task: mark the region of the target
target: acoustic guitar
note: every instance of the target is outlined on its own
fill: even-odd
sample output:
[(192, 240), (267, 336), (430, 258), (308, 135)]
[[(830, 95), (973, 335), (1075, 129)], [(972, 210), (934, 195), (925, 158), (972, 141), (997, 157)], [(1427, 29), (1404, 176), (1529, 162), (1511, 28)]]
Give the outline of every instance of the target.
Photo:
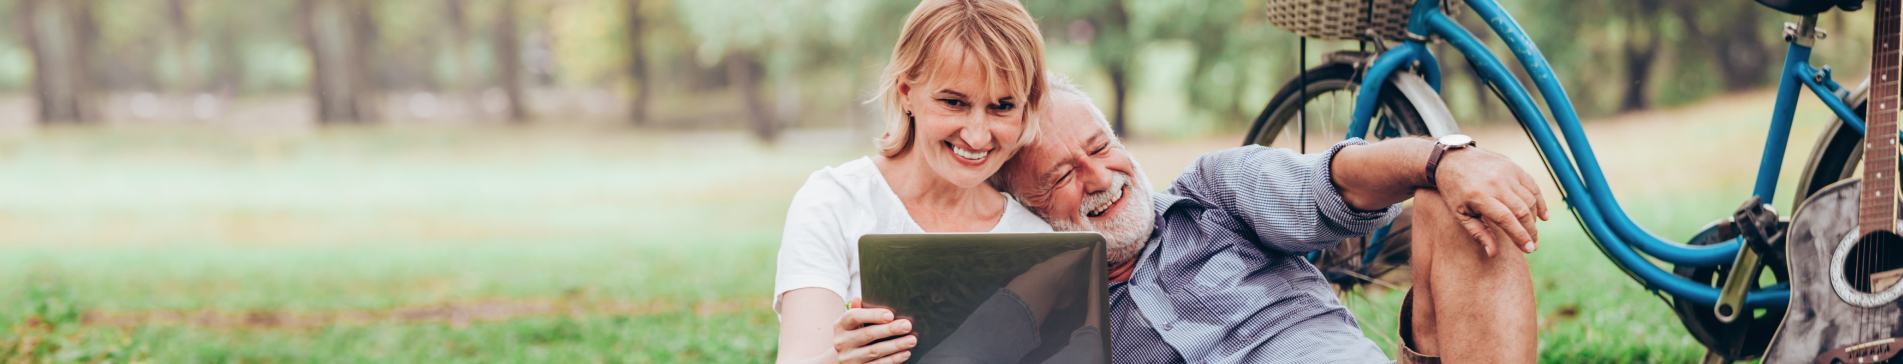
[(1764, 358), (1764, 363), (1837, 363), (1858, 364), (1891, 362), (1903, 347), (1903, 305), (1897, 298), (1903, 295), (1903, 284), (1896, 284), (1903, 273), (1903, 237), (1898, 237), (1899, 207), (1897, 176), (1897, 141), (1899, 0), (1877, 0), (1870, 94), (1867, 110), (1862, 178), (1842, 181), (1823, 188), (1806, 201), (1786, 232), (1786, 252), (1790, 270), (1791, 305)]

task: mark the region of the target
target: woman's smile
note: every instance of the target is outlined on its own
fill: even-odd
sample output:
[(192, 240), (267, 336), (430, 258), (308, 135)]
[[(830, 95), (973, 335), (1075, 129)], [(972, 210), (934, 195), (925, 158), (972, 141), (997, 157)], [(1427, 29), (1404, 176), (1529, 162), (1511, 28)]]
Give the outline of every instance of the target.
[(979, 151), (972, 151), (958, 146), (948, 141), (941, 142), (950, 150), (955, 157), (953, 159), (967, 166), (981, 166), (987, 161), (991, 149)]

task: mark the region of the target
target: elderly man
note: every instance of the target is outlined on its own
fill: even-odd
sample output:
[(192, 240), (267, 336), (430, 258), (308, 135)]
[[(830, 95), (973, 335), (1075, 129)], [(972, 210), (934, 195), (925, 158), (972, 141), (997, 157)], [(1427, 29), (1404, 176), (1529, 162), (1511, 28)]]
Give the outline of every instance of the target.
[(1357, 139), (1337, 144), (1324, 153), (1303, 155), (1289, 150), (1252, 146), (1219, 151), (1199, 157), (1167, 190), (1154, 194), (1144, 175), (1087, 96), (1059, 76), (1053, 81), (1055, 110), (1035, 145), (1026, 147), (992, 180), (1060, 230), (1101, 232), (1109, 239), (1113, 356), (1118, 363), (1270, 363), (1387, 362), (1380, 349), (1361, 332), (1350, 312), (1338, 302), (1326, 280), (1300, 254), (1329, 248), (1342, 238), (1364, 235), (1396, 218), (1403, 200), (1415, 199), (1412, 257), (1414, 285), (1400, 313), (1403, 342), (1398, 362), (1533, 362), (1537, 349), (1535, 301), (1524, 255), (1495, 245), (1511, 243), (1519, 251), (1532, 252), (1536, 247), (1535, 219), (1546, 219), (1547, 210), (1531, 177), (1506, 158), (1471, 147), (1451, 147), (1426, 139), (1404, 138), (1369, 144)]

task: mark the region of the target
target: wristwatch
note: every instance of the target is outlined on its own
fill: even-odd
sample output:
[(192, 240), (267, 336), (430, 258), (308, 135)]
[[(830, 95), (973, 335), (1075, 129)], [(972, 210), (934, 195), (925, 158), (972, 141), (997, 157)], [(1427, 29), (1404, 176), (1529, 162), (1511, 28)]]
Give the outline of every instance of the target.
[(1429, 181), (1430, 185), (1438, 186), (1436, 175), (1439, 163), (1445, 153), (1449, 151), (1472, 147), (1476, 147), (1477, 143), (1471, 137), (1461, 134), (1452, 134), (1439, 137), (1426, 165), (1426, 175)]

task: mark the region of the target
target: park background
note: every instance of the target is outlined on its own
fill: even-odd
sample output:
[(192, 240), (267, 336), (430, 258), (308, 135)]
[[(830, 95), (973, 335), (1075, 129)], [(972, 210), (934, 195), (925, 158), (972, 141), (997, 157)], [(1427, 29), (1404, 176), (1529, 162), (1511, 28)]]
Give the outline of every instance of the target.
[[(0, 0), (0, 362), (768, 362), (775, 353), (777, 322), (769, 306), (778, 240), (787, 203), (809, 172), (866, 155), (882, 122), (869, 98), (912, 0)], [(1748, 194), (1770, 109), (1786, 16), (1747, 1), (1635, 0), (1502, 0), (1548, 56), (1580, 110), (1615, 190), (1635, 218), (1658, 234), (1680, 240), (1732, 210)], [(1275, 90), (1327, 50), (1358, 48), (1357, 43), (1310, 41), (1303, 61), (1295, 35), (1268, 25), (1262, 1), (1026, 0), (1046, 36), (1050, 68), (1075, 78), (1113, 118), (1159, 187), (1201, 153), (1237, 145), (1243, 130)], [(1690, 362), (1704, 353), (1661, 301), (1627, 278), (1594, 248), (1569, 216), (1542, 225), (1542, 250), (1531, 257), (1540, 299), (1543, 362)], [(1513, 157), (1545, 183), (1554, 206), (1564, 206), (1518, 127), (1458, 58), (1444, 58), (1448, 104), (1482, 146)], [(1840, 81), (1854, 85), (1867, 71), (1871, 12), (1825, 14), (1814, 63), (1834, 65)], [(1374, 341), (1390, 344), (1398, 291), (1347, 297)], [(1785, 170), (1796, 171), (1829, 114), (1809, 99), (1801, 107)], [(1504, 47), (1471, 13), (1456, 17), (1505, 59)]]

